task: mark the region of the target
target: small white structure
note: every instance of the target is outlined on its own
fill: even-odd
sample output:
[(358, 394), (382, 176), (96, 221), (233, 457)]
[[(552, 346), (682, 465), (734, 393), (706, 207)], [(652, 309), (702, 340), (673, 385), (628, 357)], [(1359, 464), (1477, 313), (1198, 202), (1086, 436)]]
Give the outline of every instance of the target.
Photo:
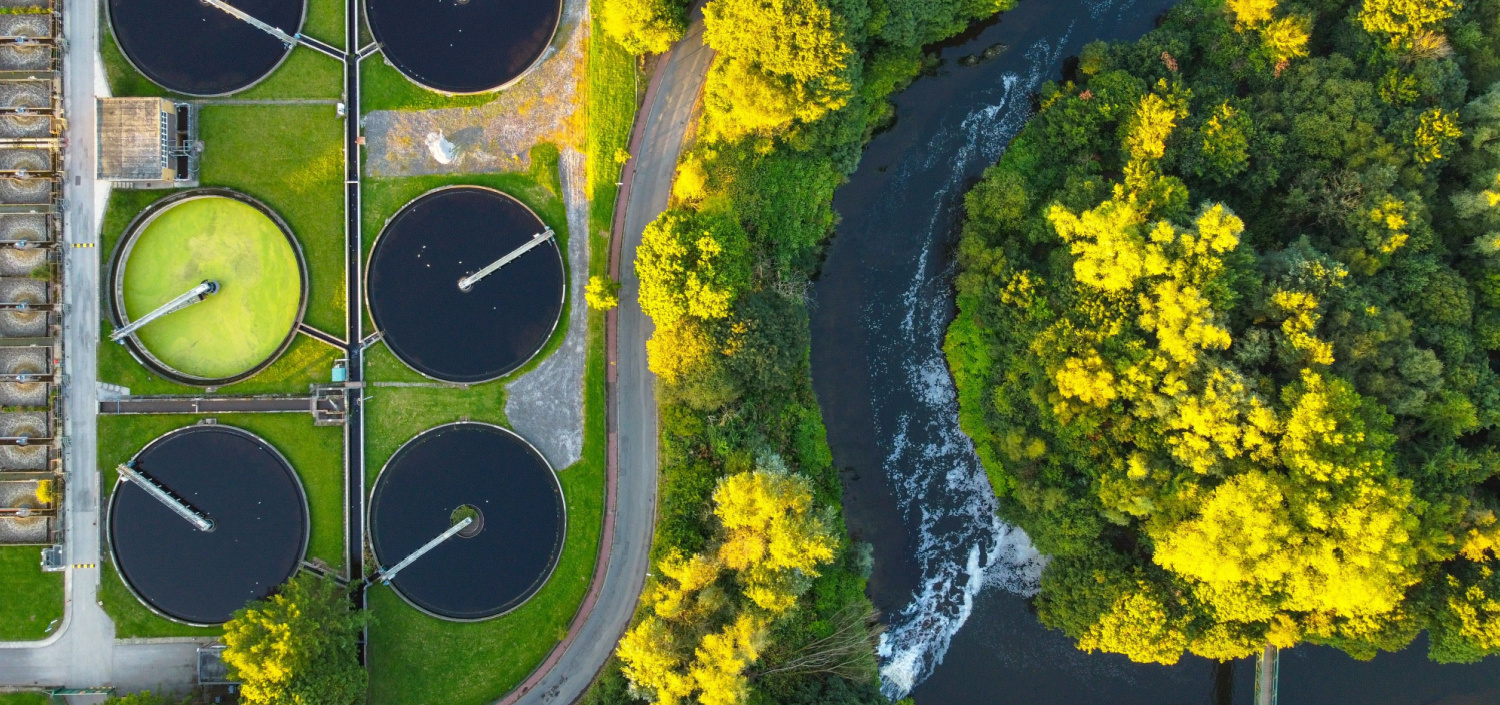
[(452, 142), (446, 139), (442, 131), (428, 133), (425, 139), (425, 143), (432, 158), (439, 163), (445, 165), (451, 164), (456, 157), (456, 147)]

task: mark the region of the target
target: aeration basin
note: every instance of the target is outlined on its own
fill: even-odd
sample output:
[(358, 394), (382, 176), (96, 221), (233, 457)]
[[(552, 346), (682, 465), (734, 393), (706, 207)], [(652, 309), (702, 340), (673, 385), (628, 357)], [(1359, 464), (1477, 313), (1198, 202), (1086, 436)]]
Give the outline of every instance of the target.
[(468, 516), (477, 520), (463, 531), (428, 551), (397, 573), (390, 584), (410, 604), (431, 615), (455, 621), (477, 621), (501, 615), (521, 605), (547, 582), (560, 556), (567, 528), (562, 488), (549, 465), (531, 445), (513, 432), (488, 424), (462, 422), (429, 429), (400, 448), (381, 471), (371, 498), (370, 535), (377, 561), (383, 569), (391, 568)]
[(364, 0), (365, 10), (371, 31), (388, 61), (409, 79), (426, 88), (445, 93), (477, 93), (498, 89), (515, 81), (539, 61), (555, 33), (561, 13), (561, 0)]
[(506, 194), (491, 189), (465, 186), (432, 191), (404, 206), (385, 228), (374, 245), (367, 270), (367, 294), (371, 317), (390, 350), (407, 365), (427, 377), (458, 383), (474, 383), (497, 379), (521, 367), (544, 346), (560, 319), (565, 295), (563, 257), (555, 237), (540, 243), (463, 291), (458, 281), (477, 272), (531, 241), (545, 226), (530, 209)]
[(305, 553), (309, 529), (308, 507), (300, 481), (287, 461), (268, 443), (244, 430), (220, 424), (180, 428), (152, 441), (133, 458), (135, 469), (212, 520), (213, 530), (203, 532), (134, 482), (117, 481), (109, 503), (108, 532), (113, 561), (128, 588), (148, 607), (169, 618), (196, 626), (223, 623), (248, 602), (266, 597), (295, 572)]
[(215, 387), (248, 378), (272, 363), (292, 342), (306, 305), (307, 275), (300, 247), (283, 221), (266, 206), (245, 195), (225, 189), (194, 189), (164, 199), (149, 206), (131, 223), (112, 258), (112, 303), (116, 328), (140, 319), (206, 281), (218, 288), (197, 303), (161, 316), (124, 339), (137, 358), (166, 378), (185, 384)]
[[(152, 81), (172, 91), (195, 96), (223, 95), (246, 89), (270, 74), (292, 50), (277, 38), (200, 0), (109, 0), (106, 4), (114, 37), (128, 61)], [(226, 0), (230, 5), (292, 36), (299, 32), (305, 13), (305, 0)]]

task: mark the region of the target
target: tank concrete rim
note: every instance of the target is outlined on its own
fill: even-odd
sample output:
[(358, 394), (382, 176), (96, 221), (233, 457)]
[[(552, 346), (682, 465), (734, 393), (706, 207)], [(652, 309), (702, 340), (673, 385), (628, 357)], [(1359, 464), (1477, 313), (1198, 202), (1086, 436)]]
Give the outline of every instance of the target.
[(221, 187), (200, 187), (181, 192), (156, 201), (146, 207), (129, 222), (111, 254), (109, 271), (111, 323), (117, 328), (124, 325), (124, 266), (137, 239), (161, 214), (182, 203), (207, 198), (230, 198), (254, 207), (273, 222), (291, 245), (298, 265), (300, 291), (297, 311), (287, 335), (273, 352), (260, 362), (243, 372), (223, 378), (205, 378), (179, 371), (158, 358), (132, 333), (124, 341), (127, 348), (138, 362), (171, 381), (190, 386), (207, 387), (223, 386), (246, 380), (261, 372), (280, 358), (296, 339), (306, 312), (309, 281), (306, 261), (300, 243), (284, 220), (273, 209), (247, 194)]
[[(524, 437), (512, 430), (494, 423), (474, 421), (456, 421), (429, 428), (419, 433), (404, 443), (385, 461), (371, 486), (370, 494), (372, 499), (392, 461), (398, 457), (407, 447), (428, 435), (451, 427), (470, 426), (497, 430), (520, 441), (548, 471), (556, 486), (562, 510), (561, 525), (562, 545), (553, 557), (547, 573), (537, 584), (537, 588), (516, 604), (496, 614), (477, 618), (458, 618), (434, 612), (416, 603), (392, 581), (388, 587), (407, 604), (425, 615), (451, 622), (474, 623), (492, 620), (506, 615), (522, 607), (541, 592), (554, 574), (566, 545), (568, 525), (568, 512), (565, 495), (557, 472), (541, 453)], [(371, 552), (379, 568), (380, 557), (375, 548), (372, 511), (365, 511), (365, 531)], [(373, 507), (373, 501), (367, 501), (368, 506)]]
[[(244, 87), (225, 92), (215, 93), (197, 93), (175, 90), (163, 85), (138, 66), (119, 40), (116, 32), (109, 0), (102, 0), (109, 37), (126, 61), (129, 67), (156, 85), (172, 92), (196, 98), (208, 98), (228, 96), (248, 90), (258, 85), (267, 79), (281, 67), (294, 51), (296, 47), (287, 47), (279, 60), (262, 75)], [(293, 35), (301, 37), (301, 30), (306, 22), (308, 6), (307, 0), (301, 0), (302, 13), (297, 28)]]
[[(508, 193), (495, 188), (481, 185), (453, 184), (431, 189), (417, 196), (404, 204), (382, 224), (380, 231), (372, 242), (365, 260), (362, 285), (365, 309), (369, 314), (380, 340), (384, 340), (384, 332), (375, 316), (375, 310), (371, 303), (370, 272), (374, 257), (392, 222), (416, 203), (442, 192), (452, 190), (479, 190), (492, 192), (512, 201), (519, 205), (546, 227), (551, 227), (526, 204)], [(568, 316), (569, 278), (571, 265), (555, 235), (551, 240), (551, 244), (562, 262), (564, 277), (559, 313), (540, 346), (528, 357), (510, 369), (499, 374), (476, 381), (457, 383), (427, 373), (412, 364), (386, 342), (386, 348), (402, 365), (425, 378), (448, 384), (458, 384), (465, 387), (487, 383), (502, 379), (525, 368), (538, 358), (557, 334), (559, 323)]]
[[(232, 425), (196, 423), (174, 429), (152, 440), (131, 456), (130, 462), (134, 462), (138, 457), (155, 446), (175, 436), (204, 428), (229, 431), (246, 437), (269, 451), (291, 478), (298, 494), (304, 517), (304, 530), (297, 556), (297, 568), (292, 571), (293, 576), (300, 572), (310, 540), (311, 514), (304, 487), (295, 468), (275, 446), (252, 432)], [(115, 549), (112, 520), (119, 488), (124, 480), (118, 476), (111, 490), (104, 517), (104, 533), (110, 560), (116, 575), (138, 601), (154, 614), (170, 621), (194, 627), (207, 628), (220, 626), (224, 623), (195, 623), (166, 614), (142, 596), (126, 577)]]

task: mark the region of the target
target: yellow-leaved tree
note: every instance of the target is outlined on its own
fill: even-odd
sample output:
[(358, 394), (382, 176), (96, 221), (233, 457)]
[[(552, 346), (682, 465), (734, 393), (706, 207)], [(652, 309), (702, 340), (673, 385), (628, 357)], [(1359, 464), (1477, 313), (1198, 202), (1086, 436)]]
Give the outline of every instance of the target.
[(820, 566), (833, 562), (839, 546), (831, 521), (812, 510), (812, 489), (805, 478), (787, 471), (762, 469), (721, 478), (712, 498), (718, 529), (713, 546), (691, 557), (674, 550), (656, 563), (656, 575), (643, 600), (650, 612), (626, 633), (617, 649), (623, 672), (637, 692), (666, 705), (689, 702), (705, 705), (744, 705), (750, 692), (747, 672), (758, 660), (771, 626), (808, 589)]
[(347, 591), (330, 579), (324, 579), (304, 570), (280, 587), (276, 595), (249, 604), (224, 625), (225, 650), (222, 657), (231, 678), (241, 682), (240, 700), (248, 705), (352, 705), (366, 698), (367, 675), (357, 659), (357, 641), (365, 620), (364, 613), (352, 611)]
[(846, 104), (853, 94), (855, 77), (859, 69), (842, 15), (834, 12), (824, 0), (715, 0), (704, 6), (704, 42), (719, 53), (705, 86), (705, 119), (711, 133), (731, 139), (754, 133), (770, 135), (791, 125), (794, 120), (813, 121)]

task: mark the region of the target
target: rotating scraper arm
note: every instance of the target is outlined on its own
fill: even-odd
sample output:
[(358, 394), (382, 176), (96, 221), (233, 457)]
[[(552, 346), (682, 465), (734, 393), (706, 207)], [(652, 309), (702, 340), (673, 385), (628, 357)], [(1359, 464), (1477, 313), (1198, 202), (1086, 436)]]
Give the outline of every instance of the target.
[(178, 296), (137, 320), (129, 323), (110, 334), (110, 341), (121, 342), (128, 336), (153, 321), (166, 315), (185, 308), (202, 301), (212, 294), (217, 292), (219, 287), (216, 281), (206, 280), (193, 288)]
[(377, 573), (377, 577), (382, 584), (389, 584), (399, 572), (436, 547), (440, 544), (456, 535), (475, 521), (474, 517), (467, 517), (453, 525), (445, 532), (428, 542), (391, 568)]
[(189, 522), (200, 531), (206, 532), (214, 530), (214, 522), (200, 511), (190, 506), (159, 484), (155, 480), (136, 469), (132, 463), (117, 465), (117, 471), (122, 479), (137, 485), (149, 495)]
[(554, 231), (549, 227), (542, 232), (535, 234), (530, 240), (479, 271), (460, 279), (458, 283), (459, 290), (468, 291), (478, 282), (521, 256), (532, 249), (548, 240), (554, 235)]

